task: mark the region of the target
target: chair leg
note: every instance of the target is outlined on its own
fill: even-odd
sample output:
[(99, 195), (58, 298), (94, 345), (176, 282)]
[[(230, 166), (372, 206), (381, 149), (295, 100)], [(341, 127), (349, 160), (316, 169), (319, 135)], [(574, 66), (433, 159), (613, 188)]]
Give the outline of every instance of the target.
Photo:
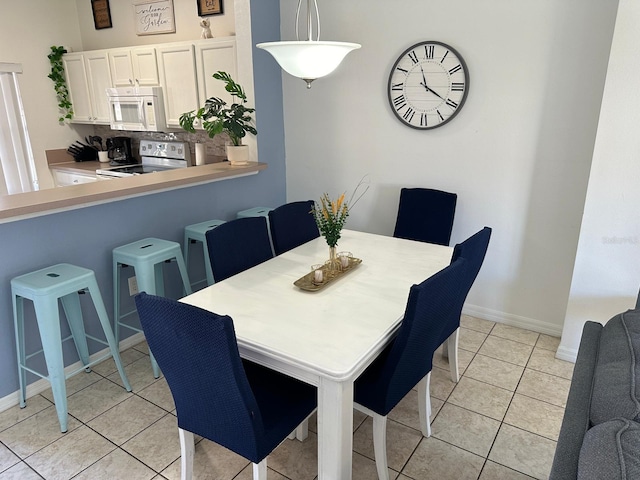
[(193, 469), (195, 448), (194, 437), (194, 433), (179, 428), (179, 434), (181, 449), (181, 480), (191, 480), (193, 476)]
[(304, 441), (308, 436), (309, 426), (309, 422), (307, 417), (296, 429), (295, 432), (295, 438), (299, 441)]
[(26, 370), (23, 368), (26, 363), (26, 358), (24, 336), (24, 303), (22, 297), (12, 293), (14, 321), (16, 340), (16, 347), (18, 364), (18, 368), (20, 391), (20, 408), (26, 408)]
[(459, 380), (458, 353), (459, 332), (461, 328), (457, 328), (447, 340), (446, 343), (447, 343), (446, 347), (442, 347), (448, 351), (448, 355), (451, 377), (452, 381), (456, 384)]
[(431, 371), (418, 383), (418, 396), (419, 416), (420, 426), (423, 436), (430, 438), (431, 434), (430, 418), (432, 412), (430, 398), (430, 379)]
[[(89, 363), (89, 354), (84, 325), (83, 317), (80, 304), (79, 296), (77, 292), (72, 293), (61, 297), (61, 301), (73, 338), (79, 357), (83, 364), (86, 365)], [(85, 371), (91, 371), (88, 367)]]
[[(140, 292), (145, 291), (147, 294), (163, 296), (164, 294), (164, 288), (162, 264), (155, 264), (152, 275), (147, 269), (140, 269), (140, 272), (136, 271), (135, 273), (137, 278), (138, 287)], [(154, 378), (160, 378), (160, 369), (150, 348), (149, 351)]]
[(267, 480), (267, 457), (261, 461), (261, 462), (257, 464), (253, 463), (253, 480)]
[(373, 413), (373, 436), (375, 461), (379, 480), (389, 480), (386, 445), (386, 431), (387, 417)]

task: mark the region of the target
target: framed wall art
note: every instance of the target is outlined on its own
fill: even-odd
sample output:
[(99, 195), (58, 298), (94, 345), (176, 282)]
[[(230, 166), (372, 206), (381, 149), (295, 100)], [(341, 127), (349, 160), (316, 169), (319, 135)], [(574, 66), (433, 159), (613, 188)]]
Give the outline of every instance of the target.
[(175, 33), (175, 21), (173, 4), (173, 0), (147, 0), (143, 1), (138, 1), (133, 4), (134, 14), (135, 30), (137, 35), (147, 35), (171, 33)]
[(207, 16), (214, 15), (223, 14), (223, 0), (197, 0), (198, 16)]
[(109, 0), (91, 0), (92, 11), (93, 13), (94, 25), (96, 30), (108, 28), (112, 28), (112, 21), (110, 11)]

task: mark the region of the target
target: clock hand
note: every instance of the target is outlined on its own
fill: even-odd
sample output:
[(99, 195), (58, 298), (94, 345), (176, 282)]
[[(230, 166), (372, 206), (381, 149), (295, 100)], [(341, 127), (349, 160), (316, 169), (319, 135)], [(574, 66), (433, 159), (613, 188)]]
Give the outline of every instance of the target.
[(419, 83), (424, 86), (427, 91), (432, 93), (444, 101), (444, 98), (442, 97), (436, 92), (428, 87), (426, 83), (426, 80), (422, 66), (421, 64), (420, 66), (423, 80), (424, 81)]

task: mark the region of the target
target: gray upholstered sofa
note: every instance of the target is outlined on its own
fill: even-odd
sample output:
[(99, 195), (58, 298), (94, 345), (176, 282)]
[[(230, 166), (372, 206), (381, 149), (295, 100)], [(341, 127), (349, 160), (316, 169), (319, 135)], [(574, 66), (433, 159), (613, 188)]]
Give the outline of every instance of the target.
[(640, 295), (636, 308), (614, 316), (604, 327), (599, 323), (587, 322), (584, 327), (565, 412), (549, 480), (625, 480), (640, 479)]

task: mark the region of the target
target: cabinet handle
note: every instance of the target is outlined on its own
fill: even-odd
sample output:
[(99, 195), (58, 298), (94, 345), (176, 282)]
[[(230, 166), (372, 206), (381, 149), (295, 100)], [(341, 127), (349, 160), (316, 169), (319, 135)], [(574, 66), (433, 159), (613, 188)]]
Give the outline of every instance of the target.
[(129, 79), (129, 84), (132, 85), (133, 85), (133, 83), (132, 79)]

